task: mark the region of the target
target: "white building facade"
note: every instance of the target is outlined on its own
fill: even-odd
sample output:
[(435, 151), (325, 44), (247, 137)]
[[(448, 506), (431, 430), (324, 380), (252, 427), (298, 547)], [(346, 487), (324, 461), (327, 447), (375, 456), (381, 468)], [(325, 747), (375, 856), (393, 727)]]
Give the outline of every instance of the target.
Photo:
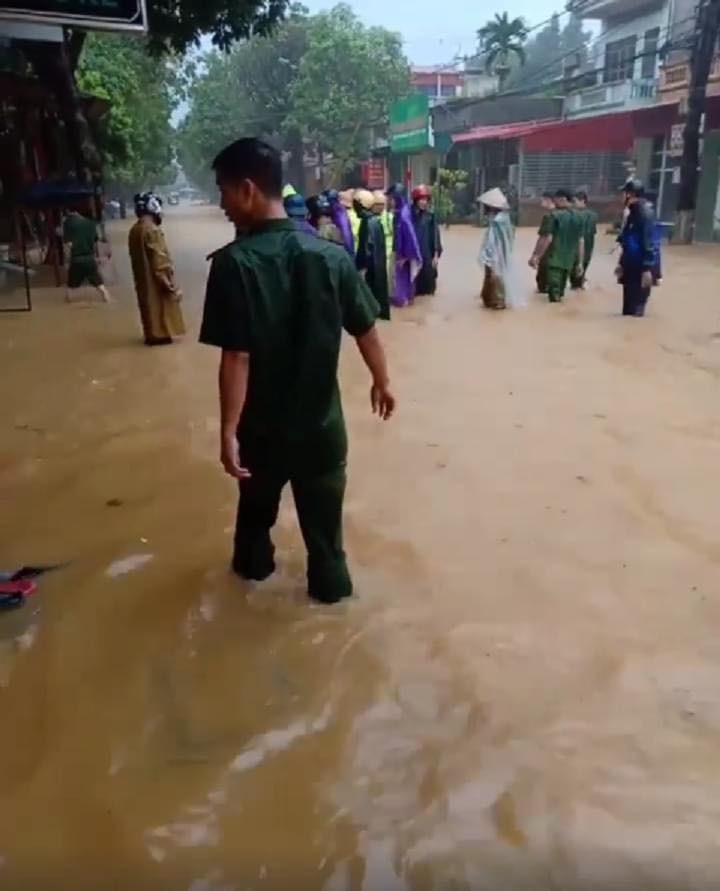
[(660, 51), (667, 42), (670, 29), (672, 6), (671, 0), (578, 0), (572, 5), (583, 18), (600, 20), (602, 29), (600, 35), (594, 42), (587, 65), (588, 73), (573, 80), (577, 86), (567, 94), (564, 111), (566, 117), (573, 118), (646, 107), (657, 101), (660, 66)]

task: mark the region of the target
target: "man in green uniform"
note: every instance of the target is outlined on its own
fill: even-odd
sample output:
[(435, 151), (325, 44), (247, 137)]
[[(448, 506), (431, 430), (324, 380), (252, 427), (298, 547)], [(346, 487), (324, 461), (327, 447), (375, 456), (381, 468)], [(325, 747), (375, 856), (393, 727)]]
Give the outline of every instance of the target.
[[(540, 205), (543, 211), (543, 214), (538, 232), (538, 236), (544, 236), (552, 233), (552, 213), (555, 208), (554, 198), (551, 192), (546, 191), (542, 193)], [(543, 257), (543, 261), (538, 264), (536, 275), (536, 284), (538, 293), (547, 294), (547, 260)]]
[(70, 291), (78, 288), (86, 283), (94, 287), (105, 302), (110, 302), (108, 291), (104, 285), (98, 266), (97, 251), (98, 236), (96, 223), (73, 208), (66, 216), (63, 227), (63, 239), (67, 260), (66, 300), (70, 302)]
[(587, 271), (592, 257), (597, 229), (598, 213), (588, 207), (588, 194), (584, 191), (577, 191), (573, 199), (573, 205), (575, 210), (581, 218), (584, 241), (584, 263), (576, 263), (576, 267), (571, 275), (571, 288), (576, 289), (582, 289), (585, 285)]
[(547, 281), (549, 302), (562, 302), (569, 276), (577, 264), (582, 264), (584, 260), (584, 243), (582, 221), (571, 205), (572, 197), (567, 190), (559, 189), (554, 196), (555, 208), (551, 215), (551, 232), (541, 230), (534, 252), (529, 261), (531, 267), (537, 269), (545, 259), (547, 266)]
[(354, 337), (372, 377), (371, 400), (373, 411), (385, 420), (391, 416), (396, 403), (389, 387), (385, 356), (375, 325), (378, 306), (344, 248), (299, 231), (286, 217), (282, 201), (281, 157), (275, 149), (257, 139), (239, 139), (221, 152), (213, 162), (223, 210), (243, 236), (215, 253), (209, 275), (200, 341), (222, 348), (219, 378), (221, 421), (221, 461), (227, 473), (239, 480), (240, 490), (232, 568), (242, 577), (262, 581), (276, 569), (270, 532), (276, 520), (282, 488), (290, 481), (308, 555), (307, 578), (310, 597), (330, 604), (353, 593), (342, 541), (342, 509), (346, 478), (347, 439), (337, 379), (338, 359), (343, 328)]

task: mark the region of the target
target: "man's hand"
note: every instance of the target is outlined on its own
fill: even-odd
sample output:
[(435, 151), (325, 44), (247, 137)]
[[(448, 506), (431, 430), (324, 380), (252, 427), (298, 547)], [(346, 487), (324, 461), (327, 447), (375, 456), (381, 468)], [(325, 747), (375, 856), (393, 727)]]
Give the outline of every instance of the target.
[(380, 419), (384, 420), (388, 420), (394, 412), (396, 403), (395, 398), (389, 388), (389, 384), (378, 384), (374, 383), (371, 389), (370, 397), (373, 414), (377, 414)]
[(533, 269), (537, 269), (539, 264), (538, 258), (536, 254), (533, 254), (530, 258), (528, 262), (529, 267)]
[(221, 440), (221, 462), (226, 473), (236, 479), (241, 480), (250, 478), (252, 473), (246, 468), (242, 467), (240, 462), (239, 445), (236, 434), (234, 432), (226, 434), (223, 434)]
[(641, 283), (642, 288), (646, 290), (650, 290), (653, 285), (653, 278), (651, 270), (645, 269), (642, 274)]
[(433, 269), (437, 270), (438, 265), (439, 261), (439, 257), (437, 255), (432, 258), (432, 263)]

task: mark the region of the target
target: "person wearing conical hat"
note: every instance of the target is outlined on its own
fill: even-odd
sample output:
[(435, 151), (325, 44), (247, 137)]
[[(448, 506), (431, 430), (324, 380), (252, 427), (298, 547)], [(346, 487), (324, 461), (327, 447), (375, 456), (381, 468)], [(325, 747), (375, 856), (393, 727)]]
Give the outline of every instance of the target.
[(513, 303), (508, 277), (514, 238), (514, 233), (507, 200), (503, 192), (498, 188), (494, 188), (480, 195), (478, 200), (487, 219), (488, 226), (479, 258), (480, 263), (484, 270), (484, 279), (481, 294), (483, 304), (487, 309), (502, 310), (509, 304)]
[(379, 318), (390, 320), (390, 311), (385, 233), (380, 218), (373, 211), (375, 200), (372, 192), (364, 189), (357, 189), (354, 195), (355, 210), (360, 222), (357, 241), (356, 264), (358, 270), (362, 273), (380, 308)]
[(293, 195), (297, 194), (296, 190), (292, 184), (288, 183), (283, 186), (282, 192), (282, 196), (283, 200)]
[(416, 295), (432, 295), (436, 292), (439, 259), (442, 253), (442, 246), (439, 228), (435, 214), (430, 208), (432, 193), (430, 188), (425, 185), (420, 185), (412, 191), (412, 217), (416, 235), (422, 258), (422, 266), (415, 280), (414, 286)]

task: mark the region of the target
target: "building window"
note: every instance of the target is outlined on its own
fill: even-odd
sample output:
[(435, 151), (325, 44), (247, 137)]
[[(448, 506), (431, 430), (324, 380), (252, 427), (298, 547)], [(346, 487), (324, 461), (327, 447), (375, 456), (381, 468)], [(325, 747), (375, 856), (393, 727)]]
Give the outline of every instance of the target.
[(414, 87), (415, 91), (423, 94), (431, 98), (436, 98), (436, 85), (424, 85), (418, 85)]
[(634, 71), (637, 39), (634, 35), (623, 39), (607, 43), (605, 50), (605, 61), (603, 78), (605, 83), (610, 83), (632, 79)]
[(654, 79), (656, 75), (656, 69), (658, 46), (660, 33), (660, 29), (656, 27), (645, 32), (642, 58), (641, 73), (641, 78)]
[(452, 97), (456, 96), (456, 88), (454, 84), (446, 84), (442, 83), (440, 89), (440, 95), (445, 98)]

